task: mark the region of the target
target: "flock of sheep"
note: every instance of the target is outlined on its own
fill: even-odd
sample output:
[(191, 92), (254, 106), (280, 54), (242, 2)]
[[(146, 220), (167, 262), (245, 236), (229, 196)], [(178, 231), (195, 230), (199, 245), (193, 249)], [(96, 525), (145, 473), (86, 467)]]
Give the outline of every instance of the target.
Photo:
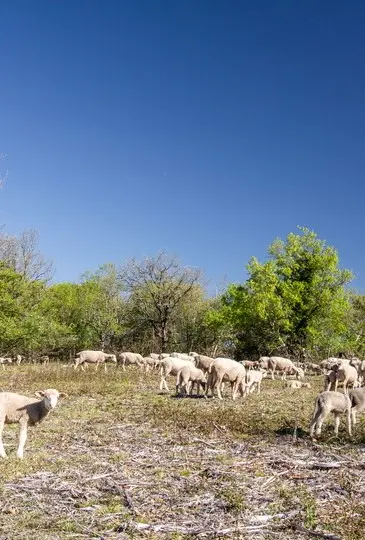
[[(260, 393), (262, 380), (269, 374), (275, 380), (275, 373), (279, 373), (286, 387), (296, 389), (306, 387), (310, 388), (310, 383), (303, 382), (305, 369), (314, 374), (324, 373), (325, 388), (317, 397), (310, 429), (310, 437), (320, 436), (322, 425), (326, 417), (332, 412), (335, 417), (335, 432), (337, 436), (341, 414), (346, 413), (348, 434), (352, 435), (352, 428), (356, 423), (356, 414), (365, 410), (365, 385), (365, 362), (356, 358), (348, 359), (329, 358), (318, 364), (294, 364), (290, 359), (279, 357), (262, 357), (256, 362), (248, 361), (238, 362), (229, 358), (213, 358), (193, 352), (186, 353), (156, 354), (152, 353), (147, 357), (131, 352), (123, 352), (117, 355), (98, 351), (86, 350), (78, 353), (74, 361), (74, 369), (94, 363), (96, 371), (101, 363), (107, 372), (106, 362), (120, 363), (124, 372), (127, 366), (136, 365), (147, 372), (151, 369), (160, 369), (160, 389), (169, 391), (167, 380), (168, 375), (176, 377), (176, 395), (192, 395), (196, 385), (196, 394), (200, 396), (200, 385), (203, 389), (205, 397), (214, 396), (215, 389), (219, 399), (223, 399), (224, 383), (230, 383), (233, 401), (239, 396), (244, 397), (253, 392)], [(2, 439), (4, 424), (19, 423), (20, 429), (17, 456), (22, 459), (29, 425), (35, 425), (45, 419), (56, 406), (59, 399), (68, 395), (53, 389), (48, 389), (35, 394), (40, 400), (9, 392), (0, 392), (0, 457), (6, 457)], [(344, 394), (337, 391), (339, 382), (343, 383)], [(14, 361), (19, 365), (23, 357), (17, 355)], [(3, 368), (8, 358), (0, 358)], [(44, 355), (42, 363), (47, 363), (49, 359)], [(286, 380), (287, 375), (293, 375), (294, 379)]]

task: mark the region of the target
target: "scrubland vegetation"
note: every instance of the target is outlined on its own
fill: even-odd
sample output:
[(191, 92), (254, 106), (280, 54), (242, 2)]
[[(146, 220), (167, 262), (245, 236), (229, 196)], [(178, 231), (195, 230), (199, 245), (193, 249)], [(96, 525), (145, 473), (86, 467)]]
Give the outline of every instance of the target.
[(44, 366), (11, 366), (2, 373), (1, 384), (3, 388), (31, 395), (35, 391), (52, 386), (70, 394), (43, 424), (30, 429), (23, 462), (15, 457), (18, 427), (5, 426), (4, 440), (9, 459), (0, 461), (2, 500), (0, 526), (3, 537), (28, 538), (33, 535), (40, 539), (67, 538), (207, 538), (222, 537), (259, 539), (274, 538), (311, 538), (308, 531), (325, 532), (327, 538), (362, 539), (365, 520), (364, 490), (365, 468), (363, 453), (365, 438), (365, 424), (361, 416), (353, 438), (349, 439), (341, 422), (339, 439), (333, 437), (332, 418), (319, 444), (308, 439), (308, 428), (315, 397), (323, 383), (321, 377), (311, 377), (312, 388), (295, 391), (284, 389), (282, 381), (263, 380), (263, 393), (236, 402), (176, 397), (158, 392), (159, 378), (155, 373), (145, 374), (133, 367), (124, 372), (114, 365), (106, 374), (102, 371), (75, 372), (71, 365), (55, 364)]

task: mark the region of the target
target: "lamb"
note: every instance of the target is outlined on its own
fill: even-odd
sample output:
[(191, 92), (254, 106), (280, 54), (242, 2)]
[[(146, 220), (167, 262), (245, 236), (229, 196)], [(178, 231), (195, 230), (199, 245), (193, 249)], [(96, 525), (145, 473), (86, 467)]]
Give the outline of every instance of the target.
[(338, 392), (326, 391), (321, 393), (317, 396), (312, 421), (310, 425), (310, 435), (312, 439), (315, 432), (316, 436), (320, 436), (321, 434), (322, 425), (326, 417), (332, 412), (335, 417), (335, 425), (334, 429), (335, 435), (338, 435), (338, 431), (340, 420), (340, 415), (346, 412), (347, 426), (348, 433), (351, 437), (351, 402), (349, 396)]
[(307, 388), (311, 388), (311, 387), (310, 383), (306, 383), (301, 381), (295, 380), (289, 380), (291, 381), (286, 381), (285, 387), (288, 388), (294, 389)]
[(136, 365), (141, 368), (143, 368), (145, 364), (142, 355), (138, 354), (139, 353), (127, 352), (123, 352), (118, 355), (118, 360), (119, 362), (122, 366), (123, 371), (126, 371), (126, 365)]
[(21, 395), (15, 393), (5, 392), (0, 393), (0, 457), (7, 458), (2, 440), (2, 435), (4, 424), (8, 424), (19, 423), (20, 427), (19, 438), (19, 444), (17, 454), (17, 458), (23, 458), (23, 451), (27, 436), (27, 427), (36, 425), (45, 419), (56, 406), (58, 398), (67, 397), (67, 394), (58, 391), (54, 389), (48, 389), (44, 391), (39, 391), (34, 394), (41, 399), (41, 401)]
[(205, 395), (207, 396), (209, 388), (213, 394), (214, 389), (217, 385), (217, 393), (219, 399), (223, 399), (221, 392), (223, 382), (227, 381), (231, 383), (232, 391), (232, 400), (235, 400), (238, 392), (238, 390), (243, 397), (245, 393), (245, 380), (246, 370), (243, 365), (229, 358), (216, 358), (209, 368), (209, 377)]
[(207, 380), (205, 373), (201, 370), (192, 365), (188, 366), (188, 365), (180, 369), (177, 374), (176, 387), (176, 394), (185, 394), (192, 395), (193, 388), (196, 383), (197, 387), (197, 397), (200, 393), (200, 383), (205, 391), (206, 384)]
[(166, 380), (166, 377), (171, 374), (176, 376), (179, 370), (186, 366), (194, 366), (192, 359), (186, 360), (174, 357), (167, 357), (160, 361), (160, 376), (161, 374), (160, 389), (161, 391), (165, 388), (168, 392), (169, 390)]
[(247, 369), (245, 378), (246, 384), (246, 393), (253, 393), (256, 389), (258, 394), (260, 393), (262, 380), (266, 375), (266, 371), (264, 370), (248, 370)]
[(195, 366), (200, 369), (204, 371), (203, 372), (207, 373), (208, 372), (211, 365), (214, 361), (214, 359), (210, 357), (203, 355), (196, 355), (194, 356), (195, 362)]
[(96, 371), (97, 371), (100, 363), (104, 363), (104, 369), (107, 373), (106, 361), (110, 360), (115, 363), (117, 362), (116, 356), (113, 354), (108, 354), (101, 351), (85, 350), (78, 353), (75, 359), (74, 369), (76, 370), (80, 364), (82, 370), (84, 370), (83, 364), (85, 363), (96, 364)]

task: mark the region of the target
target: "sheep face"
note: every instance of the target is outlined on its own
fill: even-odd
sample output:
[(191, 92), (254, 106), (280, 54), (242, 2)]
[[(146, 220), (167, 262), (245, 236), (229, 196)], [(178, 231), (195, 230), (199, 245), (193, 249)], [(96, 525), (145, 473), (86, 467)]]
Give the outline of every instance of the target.
[(39, 391), (35, 393), (36, 396), (44, 399), (44, 404), (47, 410), (52, 411), (56, 406), (59, 398), (66, 397), (67, 397), (67, 394), (61, 392), (61, 393), (54, 389), (48, 389), (44, 391)]
[(116, 355), (112, 354), (111, 354), (107, 356), (107, 359), (115, 363), (117, 363), (117, 360)]

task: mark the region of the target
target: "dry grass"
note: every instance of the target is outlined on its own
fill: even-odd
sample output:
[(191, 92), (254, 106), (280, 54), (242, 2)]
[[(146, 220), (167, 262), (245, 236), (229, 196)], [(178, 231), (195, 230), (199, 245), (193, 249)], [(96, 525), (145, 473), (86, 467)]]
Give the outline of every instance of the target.
[(364, 425), (361, 418), (352, 441), (346, 437), (343, 426), (340, 438), (335, 439), (330, 425), (320, 443), (310, 442), (307, 431), (315, 397), (322, 384), (320, 378), (312, 378), (314, 390), (284, 391), (281, 382), (264, 381), (263, 394), (233, 403), (229, 400), (180, 399), (158, 393), (157, 375), (143, 375), (133, 369), (125, 373), (111, 366), (107, 375), (102, 371), (75, 372), (69, 366), (13, 366), (1, 374), (1, 388), (32, 395), (35, 390), (51, 387), (68, 392), (69, 396), (43, 424), (30, 430), (23, 462), (15, 458), (18, 428), (9, 426), (5, 427), (4, 440), (9, 459), (0, 461), (1, 489), (0, 538), (23, 539), (94, 538), (116, 539), (141, 538), (177, 540), (192, 538), (297, 539), (312, 538), (313, 532), (348, 540), (362, 540), (365, 521), (365, 462), (363, 458)]

